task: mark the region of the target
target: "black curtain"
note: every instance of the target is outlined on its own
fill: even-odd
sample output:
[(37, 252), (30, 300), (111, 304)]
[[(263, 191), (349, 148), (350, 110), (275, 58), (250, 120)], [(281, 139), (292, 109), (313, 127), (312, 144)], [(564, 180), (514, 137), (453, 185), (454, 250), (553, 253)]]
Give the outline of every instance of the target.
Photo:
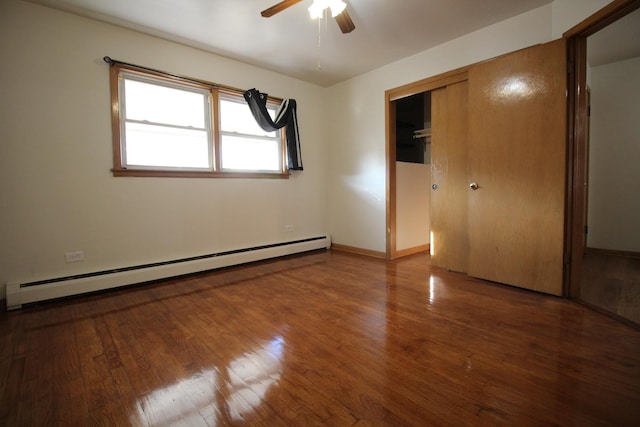
[(297, 105), (295, 99), (285, 99), (276, 113), (275, 121), (271, 119), (266, 107), (267, 99), (267, 93), (260, 93), (256, 88), (245, 91), (244, 97), (255, 119), (263, 130), (271, 132), (285, 127), (286, 134), (287, 164), (288, 169), (293, 170), (303, 170), (301, 155), (296, 109)]

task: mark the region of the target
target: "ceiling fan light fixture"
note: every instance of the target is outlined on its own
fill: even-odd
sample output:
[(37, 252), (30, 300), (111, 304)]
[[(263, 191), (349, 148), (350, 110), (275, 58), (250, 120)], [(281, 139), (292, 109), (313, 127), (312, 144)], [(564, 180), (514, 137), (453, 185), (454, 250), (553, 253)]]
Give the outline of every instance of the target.
[(308, 8), (311, 18), (316, 19), (322, 18), (325, 9), (330, 8), (331, 10), (332, 17), (336, 17), (338, 15), (343, 12), (347, 5), (341, 0), (314, 0), (312, 5)]
[(330, 8), (332, 13), (332, 17), (336, 18), (335, 17), (343, 12), (347, 5), (341, 0), (331, 0), (329, 1), (330, 5)]
[(308, 10), (312, 19), (318, 19), (322, 17), (323, 16), (323, 12), (325, 8), (324, 1), (322, 0), (314, 0), (313, 4), (308, 8)]

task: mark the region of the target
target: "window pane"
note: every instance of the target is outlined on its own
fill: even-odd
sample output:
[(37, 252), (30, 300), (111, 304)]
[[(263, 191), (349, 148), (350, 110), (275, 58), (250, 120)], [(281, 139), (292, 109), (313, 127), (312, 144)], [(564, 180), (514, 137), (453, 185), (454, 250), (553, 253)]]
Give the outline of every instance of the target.
[(126, 123), (126, 161), (128, 165), (188, 168), (210, 168), (210, 159), (207, 132), (205, 131), (171, 128), (151, 125)]
[[(262, 130), (254, 118), (248, 105), (244, 102), (236, 102), (224, 99), (220, 99), (220, 118), (221, 130), (225, 132), (235, 132), (254, 135), (277, 137), (277, 131), (269, 132)], [(275, 108), (268, 108), (269, 114), (273, 120), (275, 116)]]
[(205, 128), (206, 114), (205, 107), (208, 94), (198, 93), (133, 80), (125, 79), (125, 85), (126, 119), (130, 120), (145, 121), (183, 126), (189, 126), (201, 129)]
[(278, 140), (268, 140), (247, 138), (224, 135), (222, 136), (221, 157), (222, 169), (254, 170), (271, 171), (280, 171), (280, 152)]

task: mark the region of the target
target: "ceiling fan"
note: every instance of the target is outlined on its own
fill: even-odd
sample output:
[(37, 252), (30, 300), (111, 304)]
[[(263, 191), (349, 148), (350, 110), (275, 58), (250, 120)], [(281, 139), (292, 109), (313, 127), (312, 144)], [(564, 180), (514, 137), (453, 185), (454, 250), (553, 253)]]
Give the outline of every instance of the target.
[[(355, 29), (355, 26), (346, 9), (346, 4), (341, 0), (314, 0), (313, 3), (309, 9), (312, 18), (318, 18), (322, 17), (325, 9), (330, 8), (331, 12), (342, 32), (343, 33), (349, 33)], [(303, 0), (284, 0), (271, 7), (262, 11), (261, 15), (267, 18), (272, 16), (302, 1)]]

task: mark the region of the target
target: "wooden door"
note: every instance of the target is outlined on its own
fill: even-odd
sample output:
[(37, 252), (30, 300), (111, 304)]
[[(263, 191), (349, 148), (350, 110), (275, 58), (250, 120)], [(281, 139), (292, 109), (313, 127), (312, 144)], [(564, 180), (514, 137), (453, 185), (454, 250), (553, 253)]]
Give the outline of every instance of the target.
[(467, 167), (467, 127), (468, 81), (462, 81), (432, 91), (432, 102), (431, 177), (432, 186), (431, 195), (431, 261), (432, 265), (460, 272), (467, 272), (468, 235), (467, 226), (467, 184), (468, 180)]
[(469, 181), (479, 184), (477, 190), (468, 189), (469, 199), (469, 253), (468, 274), (498, 282), (561, 296), (563, 289), (563, 247), (565, 211), (566, 89), (566, 47), (564, 38), (556, 41), (522, 50), (473, 66), (469, 72)]

